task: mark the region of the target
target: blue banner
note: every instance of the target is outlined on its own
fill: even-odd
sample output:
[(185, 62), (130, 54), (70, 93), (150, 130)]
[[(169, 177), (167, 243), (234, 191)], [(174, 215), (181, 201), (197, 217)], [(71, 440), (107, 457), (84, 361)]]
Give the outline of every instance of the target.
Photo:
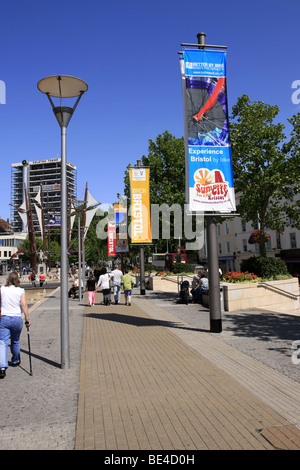
[(230, 139), (228, 121), (226, 84), (226, 53), (221, 51), (185, 50), (181, 60), (185, 126), (187, 203), (188, 202), (190, 211), (197, 212), (228, 212), (235, 211), (235, 200), (232, 167)]

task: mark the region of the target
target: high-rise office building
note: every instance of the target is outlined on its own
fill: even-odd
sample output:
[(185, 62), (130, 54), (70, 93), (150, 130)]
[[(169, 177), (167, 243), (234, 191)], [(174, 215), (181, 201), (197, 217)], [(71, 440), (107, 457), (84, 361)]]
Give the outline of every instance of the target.
[[(28, 161), (24, 160), (19, 163), (13, 163), (11, 167), (11, 224), (15, 232), (24, 231), (25, 223), (21, 218), (18, 209), (22, 205), (25, 200), (25, 187), (31, 201), (33, 209), (33, 217), (36, 234), (40, 232), (38, 220), (34, 212), (34, 200), (38, 193), (42, 185), (43, 205), (44, 209), (47, 214), (59, 218), (61, 213), (61, 158), (52, 159), (33, 161)], [(77, 167), (70, 163), (67, 163), (67, 180), (68, 196), (76, 199), (77, 185)]]

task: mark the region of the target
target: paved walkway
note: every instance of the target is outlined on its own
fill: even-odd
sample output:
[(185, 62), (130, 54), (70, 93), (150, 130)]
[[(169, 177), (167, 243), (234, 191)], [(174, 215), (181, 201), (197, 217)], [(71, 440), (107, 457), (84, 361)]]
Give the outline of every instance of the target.
[[(132, 305), (102, 306), (102, 294), (96, 294), (96, 307), (88, 307), (86, 300), (80, 304), (77, 299), (69, 302), (70, 324), (70, 369), (60, 369), (60, 335), (59, 288), (31, 309), (31, 340), (33, 376), (29, 376), (28, 353), (26, 330), (22, 334), (22, 367), (8, 369), (6, 378), (0, 381), (1, 395), (6, 397), (0, 425), (0, 449), (127, 450), (180, 450), (184, 451), (226, 449), (300, 449), (300, 381), (295, 380), (226, 343), (226, 334), (211, 334), (207, 329), (196, 326), (192, 316), (203, 317), (208, 313), (198, 305), (178, 305), (172, 300), (157, 300), (152, 294), (144, 296), (134, 295)], [(191, 314), (191, 320), (183, 319)]]
[(196, 328), (140, 296), (138, 296), (131, 307), (123, 305), (105, 307), (101, 305), (85, 309), (76, 440), (75, 449), (137, 450), (268, 449), (300, 449), (300, 430), (294, 425), (300, 422), (300, 385), (221, 341), (214, 335)]

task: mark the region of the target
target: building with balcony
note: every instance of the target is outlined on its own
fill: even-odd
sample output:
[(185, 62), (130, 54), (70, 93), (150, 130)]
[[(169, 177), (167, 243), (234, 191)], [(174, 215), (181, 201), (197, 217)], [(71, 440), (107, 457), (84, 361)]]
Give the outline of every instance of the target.
[[(42, 193), (43, 207), (45, 212), (52, 217), (60, 218), (61, 210), (61, 159), (58, 158), (44, 160), (32, 161), (23, 160), (21, 163), (13, 163), (11, 166), (11, 224), (14, 232), (20, 232), (25, 231), (26, 221), (25, 217), (22, 219), (18, 210), (25, 200), (25, 187), (30, 198), (32, 206), (33, 219), (36, 235), (40, 234), (40, 228), (37, 216), (34, 210), (34, 199), (42, 186)], [(77, 185), (77, 167), (70, 163), (67, 163), (67, 181), (68, 197), (76, 199)]]

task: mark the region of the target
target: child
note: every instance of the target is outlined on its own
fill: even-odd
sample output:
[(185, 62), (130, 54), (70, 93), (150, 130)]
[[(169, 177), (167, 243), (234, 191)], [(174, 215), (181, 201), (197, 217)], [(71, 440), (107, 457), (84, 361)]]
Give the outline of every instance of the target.
[(125, 305), (127, 305), (127, 301), (129, 306), (131, 305), (131, 298), (133, 282), (133, 278), (128, 274), (128, 269), (125, 269), (125, 273), (122, 277), (122, 284), (124, 291), (125, 301)]
[(86, 284), (86, 290), (88, 291), (89, 305), (90, 306), (95, 305), (95, 293), (96, 289), (97, 289), (95, 280), (92, 274), (90, 274)]

